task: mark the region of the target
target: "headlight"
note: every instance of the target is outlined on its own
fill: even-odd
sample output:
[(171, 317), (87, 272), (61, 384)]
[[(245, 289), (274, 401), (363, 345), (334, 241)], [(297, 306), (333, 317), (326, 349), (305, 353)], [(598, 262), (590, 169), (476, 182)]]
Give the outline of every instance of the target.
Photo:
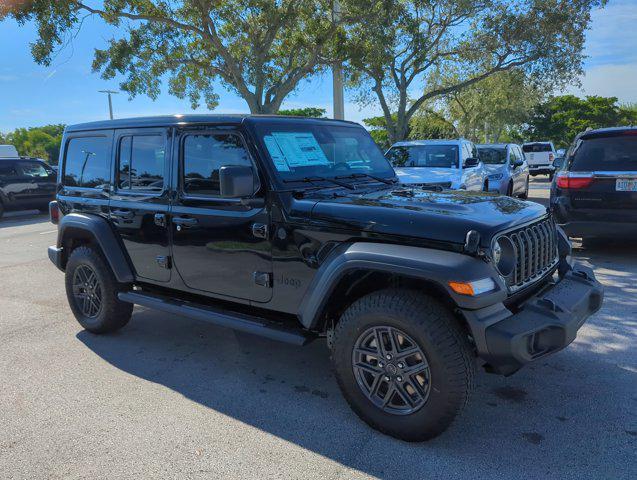
[(492, 250), (492, 258), (497, 269), (503, 277), (508, 277), (513, 272), (516, 263), (515, 250), (511, 241), (508, 237), (502, 236), (495, 243)]
[(489, 179), (494, 180), (500, 180), (503, 178), (503, 174), (502, 173), (498, 173), (496, 174), (492, 174), (488, 176)]

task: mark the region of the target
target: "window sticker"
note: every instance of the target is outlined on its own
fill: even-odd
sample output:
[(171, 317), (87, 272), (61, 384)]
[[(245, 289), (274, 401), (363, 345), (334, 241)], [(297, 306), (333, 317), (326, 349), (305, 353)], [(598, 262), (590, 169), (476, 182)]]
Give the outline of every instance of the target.
[(288, 167), (301, 167), (319, 165), (328, 165), (329, 161), (312, 133), (304, 132), (273, 132), (272, 134), (286, 161)]
[(277, 142), (273, 136), (269, 135), (264, 137), (264, 141), (270, 155), (273, 161), (275, 167), (278, 171), (289, 172), (290, 170), (286, 159)]

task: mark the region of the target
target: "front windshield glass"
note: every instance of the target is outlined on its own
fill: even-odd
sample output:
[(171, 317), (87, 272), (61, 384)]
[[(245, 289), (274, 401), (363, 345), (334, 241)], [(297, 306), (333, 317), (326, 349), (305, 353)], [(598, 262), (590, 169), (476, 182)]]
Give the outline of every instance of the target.
[(505, 164), (507, 159), (507, 153), (506, 148), (482, 147), (478, 147), (479, 156), (481, 161), (486, 164), (499, 165)]
[(414, 145), (412, 146), (394, 146), (385, 154), (394, 167), (419, 167), (442, 168), (458, 168), (458, 147), (455, 145)]
[(284, 181), (291, 181), (317, 177), (332, 178), (343, 178), (369, 175), (386, 179), (395, 179), (395, 173), (367, 131), (361, 127), (347, 126), (324, 125), (300, 122), (296, 123), (291, 122), (262, 123), (255, 126), (258, 137), (265, 147), (278, 177)]

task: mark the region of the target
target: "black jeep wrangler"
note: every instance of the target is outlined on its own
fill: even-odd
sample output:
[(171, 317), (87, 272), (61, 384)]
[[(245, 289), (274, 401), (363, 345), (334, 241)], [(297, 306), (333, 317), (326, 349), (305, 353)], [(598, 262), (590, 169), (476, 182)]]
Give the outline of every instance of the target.
[(604, 292), (590, 269), (572, 265), (568, 239), (541, 205), (507, 197), (399, 185), (393, 170), (366, 130), (352, 122), (267, 116), (188, 115), (105, 121), (68, 127), (63, 139), (56, 202), (51, 203), (51, 220), (60, 224), (57, 245), (49, 248), (49, 257), (66, 275), (67, 299), (79, 323), (90, 332), (107, 333), (127, 325), (135, 304), (298, 345), (326, 337), (338, 383), (351, 408), (372, 427), (409, 442), (424, 440), (443, 433), (468, 400), (478, 363), (493, 372), (510, 375), (529, 362), (558, 351), (572, 342), (585, 319), (601, 307)]

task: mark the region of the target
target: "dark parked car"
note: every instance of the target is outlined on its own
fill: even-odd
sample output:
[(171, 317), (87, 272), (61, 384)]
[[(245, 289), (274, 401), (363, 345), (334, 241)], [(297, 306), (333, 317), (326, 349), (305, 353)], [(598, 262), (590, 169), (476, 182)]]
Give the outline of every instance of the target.
[(397, 185), (395, 173), (366, 130), (351, 122), (260, 116), (215, 116), (205, 115), (114, 120), (66, 127), (61, 153), (59, 194), (51, 207), (52, 220), (59, 222), (57, 244), (49, 248), (49, 257), (64, 273), (70, 307), (82, 327), (94, 333), (110, 333), (128, 324), (135, 304), (298, 345), (326, 337), (339, 386), (354, 411), (372, 426), (385, 433), (410, 441), (429, 439), (443, 432), (464, 406), (473, 385), (477, 359), (490, 371), (510, 375), (526, 364), (560, 350), (572, 342), (585, 319), (600, 308), (604, 292), (590, 269), (571, 264), (569, 241), (542, 206), (506, 197)]
[(39, 159), (23, 158), (0, 158), (0, 217), (2, 217), (5, 211), (36, 209), (43, 211), (48, 211), (49, 202), (55, 198), (56, 174), (51, 167)]
[(557, 221), (570, 236), (585, 238), (634, 238), (637, 233), (637, 127), (617, 128), (592, 130), (578, 136), (564, 160), (558, 162), (559, 168), (551, 189), (550, 205)]

